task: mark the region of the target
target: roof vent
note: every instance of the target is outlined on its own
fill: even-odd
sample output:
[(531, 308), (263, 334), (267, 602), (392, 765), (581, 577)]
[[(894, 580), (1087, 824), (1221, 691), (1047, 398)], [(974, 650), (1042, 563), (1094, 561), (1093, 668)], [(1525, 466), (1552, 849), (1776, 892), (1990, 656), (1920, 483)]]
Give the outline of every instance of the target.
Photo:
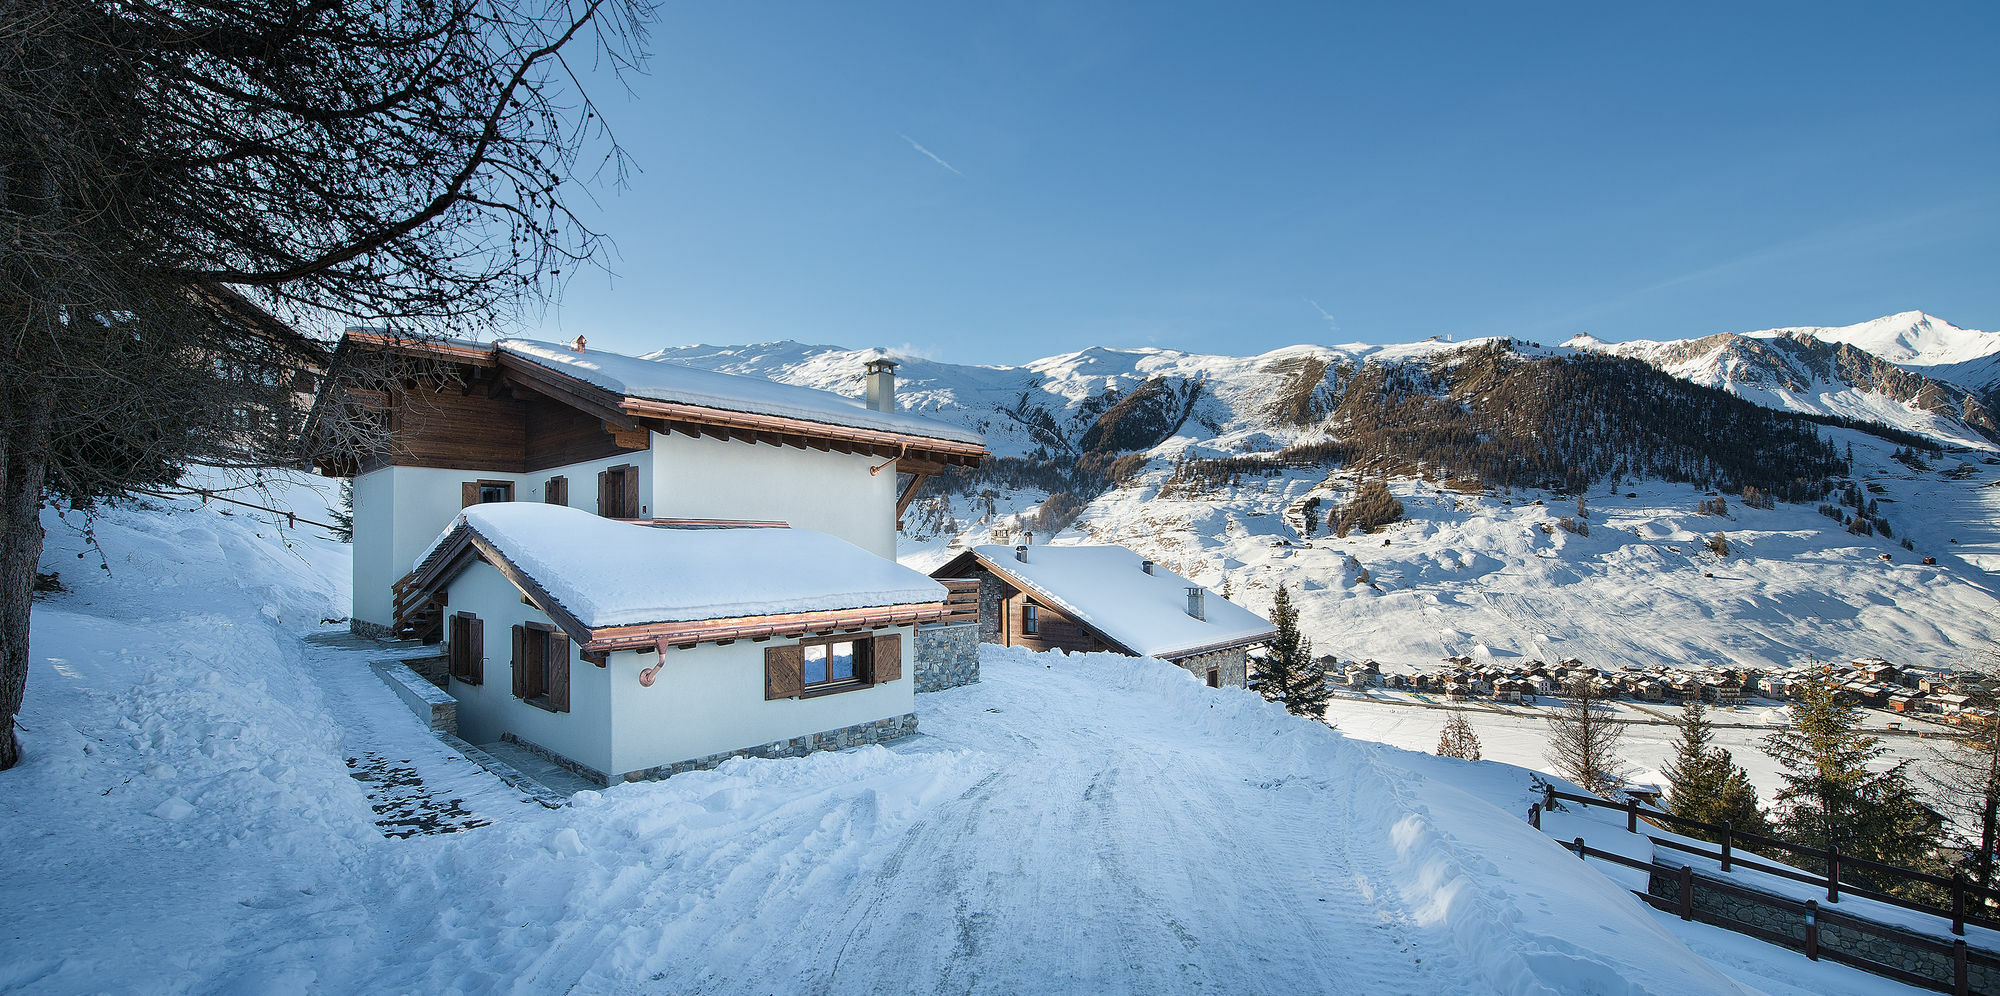
[(1014, 552), (1016, 561), (1026, 563), (1028, 560), (1027, 549), (1027, 545), (1016, 545)]
[(895, 411), (895, 374), (896, 362), (883, 358), (868, 361), (865, 366), (865, 402), (868, 409), (887, 413)]
[(1199, 586), (1194, 586), (1186, 589), (1188, 598), (1187, 612), (1191, 617), (1205, 621), (1205, 589)]
[(1147, 559), (1142, 561), (1141, 568), (1144, 574), (1152, 575), (1154, 572), (1154, 561)]
[(1031, 529), (1023, 532), (1023, 543), (1026, 545), (1032, 545), (1034, 535)]

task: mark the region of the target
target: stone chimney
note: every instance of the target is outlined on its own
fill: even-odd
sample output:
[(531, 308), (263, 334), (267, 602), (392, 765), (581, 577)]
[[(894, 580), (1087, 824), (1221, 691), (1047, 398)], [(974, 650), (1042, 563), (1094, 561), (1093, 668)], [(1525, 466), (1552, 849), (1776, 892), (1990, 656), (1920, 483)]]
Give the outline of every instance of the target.
[(865, 368), (865, 391), (866, 405), (869, 409), (886, 413), (895, 411), (895, 369), (898, 363), (884, 358), (867, 361)]
[(1026, 545), (1032, 545), (1033, 539), (1033, 533), (1031, 529), (1023, 532), (1023, 543)]
[(1154, 572), (1154, 561), (1147, 559), (1142, 561), (1142, 572), (1151, 576)]
[(1205, 588), (1194, 586), (1186, 589), (1188, 599), (1187, 612), (1191, 617), (1205, 621)]
[(1015, 559), (1020, 562), (1026, 563), (1028, 560), (1027, 545), (1017, 545), (1014, 551)]
[(578, 335), (570, 344), (572, 351), (578, 353), (582, 353), (586, 352), (587, 341), (586, 337), (582, 335)]

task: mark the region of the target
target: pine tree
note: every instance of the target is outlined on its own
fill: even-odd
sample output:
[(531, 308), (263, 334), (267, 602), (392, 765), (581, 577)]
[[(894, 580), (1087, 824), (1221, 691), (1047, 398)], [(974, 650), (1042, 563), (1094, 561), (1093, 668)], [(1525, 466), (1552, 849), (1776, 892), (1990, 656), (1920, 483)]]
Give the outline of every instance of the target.
[(1465, 716), (1464, 709), (1454, 710), (1444, 725), (1436, 752), (1438, 756), (1474, 761), (1480, 760), (1482, 756), (1481, 744), (1474, 729)]
[[(1735, 830), (1763, 831), (1764, 821), (1755, 790), (1743, 768), (1734, 764), (1730, 752), (1714, 745), (1712, 729), (1700, 699), (1688, 700), (1678, 723), (1680, 733), (1674, 744), (1674, 755), (1663, 768), (1667, 780), (1666, 809), (1674, 815), (1715, 824), (1729, 823)], [(1685, 830), (1703, 837), (1711, 835)]]
[[(1922, 804), (1910, 782), (1908, 760), (1883, 771), (1873, 771), (1867, 766), (1889, 752), (1879, 738), (1862, 733), (1859, 707), (1841, 702), (1834, 688), (1824, 682), (1806, 682), (1794, 701), (1795, 724), (1764, 738), (1765, 751), (1781, 765), (1784, 785), (1777, 793), (1774, 826), (1777, 836), (1789, 842), (1818, 849), (1833, 849), (1883, 863), (1919, 868), (1933, 864), (1942, 832), (1941, 820)], [(1898, 883), (1882, 882), (1877, 887), (1889, 887)]]
[(339, 499), (337, 505), (330, 509), (334, 538), (340, 543), (352, 543), (353, 539), (354, 498), (352, 480), (343, 478), (339, 486)]
[(1626, 728), (1612, 721), (1608, 707), (1598, 704), (1605, 696), (1593, 677), (1585, 676), (1571, 680), (1563, 689), (1564, 704), (1549, 714), (1550, 741), (1546, 756), (1556, 767), (1558, 773), (1591, 792), (1605, 796), (1622, 783), (1625, 764), (1617, 752)]
[(1318, 718), (1331, 697), (1326, 688), (1325, 668), (1313, 658), (1311, 644), (1298, 627), (1298, 613), (1284, 584), (1280, 583), (1273, 601), (1272, 619), (1277, 631), (1262, 663), (1249, 681), (1249, 687), (1271, 701), (1280, 702), (1293, 714)]

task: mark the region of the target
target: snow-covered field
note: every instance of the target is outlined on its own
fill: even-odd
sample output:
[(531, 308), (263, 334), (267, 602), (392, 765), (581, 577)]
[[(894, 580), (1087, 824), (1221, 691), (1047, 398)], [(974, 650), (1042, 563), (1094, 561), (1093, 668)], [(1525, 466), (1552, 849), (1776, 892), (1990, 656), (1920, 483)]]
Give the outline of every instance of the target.
[[(1744, 981), (1773, 993), (1895, 992), (1882, 980), (1657, 916), (1523, 822), (1529, 772), (1505, 764), (1465, 764), (1383, 746), (1290, 716), (1241, 690), (1207, 690), (1170, 666), (1104, 656), (1069, 658), (992, 650), (980, 685), (922, 697), (922, 735), (893, 745), (793, 760), (732, 762), (722, 769), (584, 795), (560, 811), (536, 806), (432, 739), (352, 651), (300, 641), (345, 610), (346, 550), (323, 539), (180, 502), (178, 510), (118, 508), (93, 529), (112, 571), (52, 516), (49, 557), (71, 589), (38, 605), (22, 767), (0, 776), (0, 826), (10, 850), (0, 894), (0, 991), (122, 991), (1219, 992), (1725, 992)], [(403, 771), (466, 831), (392, 839), (349, 759)]]

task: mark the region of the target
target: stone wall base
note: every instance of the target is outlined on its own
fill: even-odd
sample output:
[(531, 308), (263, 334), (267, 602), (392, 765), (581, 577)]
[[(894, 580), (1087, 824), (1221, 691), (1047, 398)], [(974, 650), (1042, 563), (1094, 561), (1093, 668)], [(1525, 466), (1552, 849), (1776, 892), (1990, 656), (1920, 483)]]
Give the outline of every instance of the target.
[(917, 715), (910, 713), (899, 716), (746, 748), (681, 761), (625, 773), (621, 779), (628, 782), (666, 778), (689, 771), (711, 769), (731, 759), (748, 757), (763, 758), (799, 757), (818, 751), (835, 750), (890, 741), (916, 733), (918, 724)]
[(511, 732), (503, 732), (500, 738), (503, 742), (512, 743), (588, 781), (601, 786), (607, 786), (612, 782), (605, 774), (533, 742), (518, 737)]
[(967, 622), (948, 625), (918, 626), (915, 637), (915, 692), (926, 693), (979, 682), (979, 625)]
[(349, 619), (350, 633), (363, 638), (377, 640), (388, 640), (392, 638), (393, 634), (389, 626), (358, 619)]
[(1244, 687), (1247, 681), (1247, 647), (1236, 647), (1198, 655), (1172, 662), (1205, 683), (1210, 667), (1217, 668), (1220, 685), (1226, 687)]

